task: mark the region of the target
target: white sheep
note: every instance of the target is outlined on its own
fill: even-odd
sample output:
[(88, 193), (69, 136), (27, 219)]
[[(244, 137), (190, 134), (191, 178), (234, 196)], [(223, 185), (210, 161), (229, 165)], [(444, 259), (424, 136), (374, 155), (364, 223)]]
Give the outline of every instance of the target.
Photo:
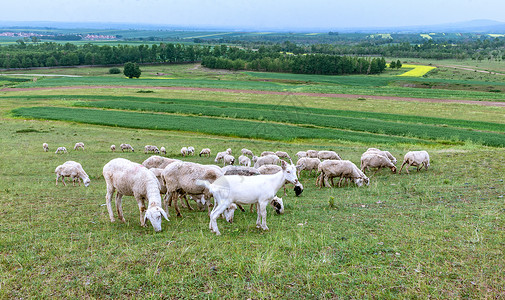
[(74, 187), (76, 180), (80, 186), (80, 182), (81, 178), (85, 187), (89, 186), (90, 182), (89, 177), (83, 169), (81, 164), (74, 161), (68, 161), (63, 164), (56, 167), (55, 171), (56, 177), (56, 186), (58, 183), (58, 179), (61, 177), (62, 182), (65, 187), (66, 184), (63, 177), (71, 177)]
[(259, 170), (252, 167), (242, 166), (235, 166), (229, 165), (221, 168), (222, 172), (223, 170), (224, 175), (234, 175), (249, 176), (260, 175), (260, 174)]
[(168, 209), (169, 203), (174, 203), (174, 207), (178, 216), (182, 216), (178, 207), (177, 200), (179, 196), (184, 194), (199, 195), (203, 195), (200, 199), (200, 204), (208, 206), (211, 196), (208, 190), (204, 187), (196, 184), (196, 180), (206, 180), (213, 182), (218, 178), (224, 175), (223, 171), (219, 167), (212, 165), (205, 165), (189, 162), (184, 162), (175, 162), (165, 167), (162, 173), (163, 180), (167, 190), (167, 196), (165, 197), (164, 206), (167, 211)]
[(390, 168), (393, 173), (396, 173), (396, 167), (392, 162), (387, 156), (380, 152), (366, 152), (362, 154), (361, 159), (361, 163), (360, 167), (361, 171), (365, 172), (365, 169), (369, 170), (369, 168), (377, 168), (373, 175), (378, 172), (381, 168)]
[(187, 155), (188, 155), (188, 151), (187, 147), (182, 147), (180, 150), (181, 155), (184, 157)]
[[(150, 171), (155, 175), (157, 179), (160, 184), (160, 194), (165, 195), (166, 198), (167, 190), (163, 180), (163, 176), (162, 176), (164, 168), (149, 168)], [(186, 195), (180, 195), (185, 197), (184, 198), (184, 199), (187, 206), (190, 210), (193, 210), (187, 199)], [(170, 217), (170, 215), (168, 209), (165, 212), (168, 214), (166, 215)], [(190, 195), (192, 199), (194, 195)], [(197, 197), (195, 197), (195, 202)]]
[(304, 157), (303, 157), (298, 160), (296, 164), (297, 172), (299, 178), (302, 170), (309, 171), (309, 177), (314, 169), (315, 173), (317, 173), (318, 167), (321, 162), (318, 158)]
[(321, 160), (329, 160), (327, 159), (334, 160), (341, 160), (341, 157), (334, 151), (319, 151), (317, 155), (317, 157)]
[(157, 146), (151, 145), (146, 145), (144, 149), (144, 153), (146, 154), (151, 152), (154, 153), (159, 154), (160, 152)]
[(317, 158), (318, 156), (318, 151), (314, 150), (308, 150), (306, 151), (307, 157), (312, 158)]
[(110, 146), (111, 151), (114, 152), (115, 152), (116, 148), (116, 147), (114, 144)]
[(166, 155), (167, 151), (166, 153), (166, 148), (163, 146), (159, 149), (160, 153), (161, 154)]
[[(220, 215), (235, 204), (251, 204), (258, 203), (257, 210), (257, 216), (256, 226), (264, 230), (268, 230), (266, 223), (266, 207), (276, 195), (277, 192), (282, 186), (286, 180), (294, 184), (298, 183), (295, 166), (282, 161), (281, 164), (283, 171), (272, 175), (243, 176), (235, 175), (228, 175), (220, 177), (212, 183), (206, 180), (199, 180), (197, 183), (207, 188), (214, 197), (215, 201), (215, 205), (210, 215), (209, 228), (218, 235), (220, 235), (216, 220)], [(280, 204), (275, 208), (279, 214), (282, 208)]]
[(224, 156), (223, 159), (224, 166), (229, 165), (233, 165), (235, 161), (235, 158), (231, 155), (228, 154)]
[(276, 155), (280, 158), (286, 158), (290, 160), (291, 159), (288, 153), (283, 151), (276, 151), (275, 154)]
[(408, 168), (411, 166), (417, 166), (417, 171), (418, 171), (424, 166), (427, 171), (430, 164), (430, 158), (428, 152), (423, 150), (424, 151), (411, 151), (405, 154), (403, 163), (400, 169), (399, 173), (400, 175), (404, 165), (407, 164), (406, 171), (408, 175), (409, 173)]
[(195, 148), (191, 146), (189, 146), (188, 148), (187, 146), (187, 151), (188, 155), (195, 155)]
[(56, 154), (61, 152), (62, 153), (68, 153), (66, 147), (58, 147), (55, 153), (56, 153)]
[(330, 186), (328, 179), (332, 179), (331, 180), (333, 186), (333, 177), (340, 177), (338, 184), (339, 188), (341, 185), (341, 183), (344, 178), (349, 178), (353, 180), (358, 187), (364, 184), (369, 185), (369, 179), (355, 164), (348, 160), (326, 160), (320, 163), (318, 168), (318, 172), (321, 172), (316, 181), (316, 186), (322, 186), (324, 180), (325, 186)]
[(279, 163), (280, 161), (280, 159), (274, 154), (272, 155), (268, 155), (260, 157), (256, 157), (256, 156), (253, 157), (254, 167), (257, 168), (267, 164), (273, 164), (275, 165)]
[(296, 155), (298, 158), (299, 159), (303, 157), (307, 157), (307, 152), (305, 151), (298, 151), (296, 154)]
[(227, 150), (228, 151), (218, 152), (214, 161), (216, 162), (214, 163), (218, 163), (219, 161), (223, 160), (223, 159), (225, 155), (229, 155), (231, 154), (227, 152), (229, 151)]
[(232, 149), (231, 148), (227, 148), (227, 150), (225, 152), (230, 155), (232, 154)]
[(211, 151), (209, 148), (204, 148), (200, 151), (199, 155), (201, 158), (202, 154), (204, 156), (210, 157)]
[(276, 153), (272, 151), (263, 151), (260, 156), (263, 157), (269, 155), (276, 155)]
[(181, 160), (168, 158), (156, 155), (152, 155), (152, 156), (146, 159), (142, 164), (144, 166), (149, 169), (152, 168), (159, 168), (163, 169), (164, 168), (168, 165), (172, 163)]
[(129, 144), (121, 144), (120, 147), (122, 152), (124, 152), (126, 150), (127, 152), (131, 150), (133, 152), (134, 152), (134, 148)]
[(251, 166), (251, 162), (250, 158), (244, 155), (240, 155), (238, 161), (239, 159), (239, 165), (249, 167)]
[(241, 151), (242, 154), (245, 155), (252, 157), (254, 156), (253, 152), (250, 150), (246, 148), (243, 148)]
[(76, 150), (80, 149), (84, 150), (84, 143), (80, 142), (79, 142), (75, 144), (73, 149)]
[(385, 151), (375, 148), (368, 148), (366, 152), (364, 153), (379, 153), (389, 158), (391, 162), (396, 166), (397, 160), (389, 151)]
[(49, 148), (48, 144), (47, 143), (43, 143), (43, 148), (44, 152), (48, 152)]
[[(145, 219), (149, 219), (155, 231), (161, 231), (162, 216), (168, 221), (168, 217), (166, 213), (162, 208), (160, 192), (160, 185), (155, 175), (141, 164), (135, 163), (123, 158), (117, 158), (108, 162), (103, 169), (103, 176), (107, 184), (106, 202), (107, 208), (111, 222), (115, 221), (112, 209), (111, 200), (115, 191), (117, 191), (115, 201), (118, 217), (121, 221), (125, 222), (122, 209), (122, 196), (134, 196), (137, 202), (140, 213), (140, 222), (141, 226), (146, 226)], [(145, 199), (148, 199), (148, 209), (145, 208)]]

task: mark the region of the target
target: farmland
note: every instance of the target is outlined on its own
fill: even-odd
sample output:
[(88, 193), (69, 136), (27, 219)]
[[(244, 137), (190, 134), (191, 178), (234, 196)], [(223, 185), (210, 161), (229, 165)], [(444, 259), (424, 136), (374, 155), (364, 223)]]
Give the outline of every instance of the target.
[[(22, 73), (38, 73), (80, 75), (74, 78), (54, 78), (35, 76), (5, 76), (6, 86), (0, 92), (0, 194), (2, 222), (0, 229), (0, 298), (119, 298), (123, 297), (218, 298), (479, 298), (501, 298), (505, 295), (503, 274), (505, 169), (504, 140), (504, 108), (460, 103), (455, 100), (503, 101), (503, 93), (489, 92), (483, 88), (500, 89), (504, 82), (495, 75), (487, 81), (474, 72), (460, 70), (454, 79), (445, 75), (451, 70), (440, 66), (437, 73), (420, 78), (398, 77), (401, 72), (391, 70), (376, 76), (331, 76), (210, 70), (191, 65), (144, 66), (141, 78), (135, 81), (107, 73), (107, 68), (71, 68), (27, 71)], [(350, 184), (340, 188), (315, 188), (315, 175), (303, 173), (300, 179), (305, 188), (300, 198), (290, 189), (284, 197), (285, 215), (276, 215), (269, 207), (267, 220), (270, 231), (255, 229), (256, 214), (237, 211), (233, 225), (217, 220), (222, 234), (219, 238), (208, 231), (208, 218), (205, 212), (182, 209), (183, 217), (177, 217), (171, 207), (169, 222), (162, 222), (162, 233), (154, 233), (151, 227), (139, 227), (137, 205), (132, 197), (122, 198), (126, 223), (110, 223), (105, 205), (105, 183), (101, 174), (104, 164), (117, 156), (140, 162), (149, 157), (141, 150), (147, 144), (167, 147), (167, 156), (212, 165), (213, 158), (196, 157), (182, 158), (179, 153), (181, 146), (208, 147), (215, 153), (231, 147), (235, 157), (244, 146), (256, 153), (266, 150), (285, 150), (292, 156), (298, 151), (331, 149), (358, 165), (361, 154), (371, 145), (388, 150), (401, 162), (406, 151), (425, 149), (431, 154), (430, 169), (398, 175), (384, 169), (372, 177), (370, 186), (358, 188)], [(54, 185), (54, 168), (68, 159), (80, 162), (92, 180), (89, 188)], [(77, 141), (84, 142), (86, 149), (62, 155), (53, 154), (58, 145), (71, 149)], [(459, 85), (461, 89), (415, 88), (408, 86), (415, 83)], [(130, 142), (137, 151), (128, 153), (111, 153), (108, 147)], [(398, 101), (396, 97), (442, 99), (446, 102)], [(195, 89), (156, 89), (169, 86), (190, 87)], [(252, 93), (255, 91), (292, 92), (287, 94)], [(343, 93), (342, 97), (325, 97), (325, 93)], [(50, 153), (42, 152), (43, 142), (49, 143)], [(319, 95), (303, 95), (296, 92), (315, 92)], [(212, 91), (197, 88), (220, 88)]]

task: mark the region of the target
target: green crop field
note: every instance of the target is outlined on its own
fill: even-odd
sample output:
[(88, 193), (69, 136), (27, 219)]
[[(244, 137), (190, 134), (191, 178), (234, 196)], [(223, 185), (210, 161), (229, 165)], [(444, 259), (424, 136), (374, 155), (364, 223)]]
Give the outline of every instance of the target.
[[(504, 108), (454, 102), (435, 103), (372, 98), (373, 93), (380, 91), (389, 97), (398, 93), (418, 98), (425, 90), (442, 99), (457, 99), (453, 90), (408, 88), (389, 81), (392, 76), (356, 77), (336, 78), (293, 76), (282, 74), (249, 74), (197, 68), (193, 65), (148, 66), (142, 74), (161, 72), (176, 79), (146, 79), (132, 80), (106, 74), (107, 68), (54, 69), (30, 71), (35, 73), (81, 75), (75, 78), (43, 78), (28, 82), (34, 76), (7, 76), (6, 85), (0, 92), (0, 246), (0, 298), (241, 298), (323, 298), (504, 298), (505, 201)], [(168, 157), (205, 164), (214, 164), (214, 154), (230, 147), (236, 159), (244, 147), (258, 154), (266, 150), (285, 150), (294, 158), (298, 151), (310, 149), (336, 151), (359, 166), (361, 155), (369, 146), (391, 151), (401, 165), (403, 156), (409, 150), (427, 150), (430, 154), (430, 169), (417, 172), (413, 166), (409, 175), (382, 170), (370, 176), (370, 186), (315, 187), (316, 175), (303, 171), (300, 179), (305, 191), (296, 198), (290, 184), (284, 197), (285, 213), (277, 216), (269, 206), (267, 216), (268, 232), (255, 228), (256, 213), (236, 211), (233, 224), (217, 220), (222, 236), (215, 236), (208, 228), (207, 212), (182, 208), (183, 217), (177, 217), (173, 208), (169, 208), (170, 222), (162, 221), (162, 232), (155, 233), (151, 225), (140, 227), (138, 207), (133, 197), (123, 196), (123, 207), (126, 223), (110, 222), (105, 203), (106, 185), (102, 175), (103, 166), (113, 158), (122, 157), (140, 163), (151, 155), (142, 152), (144, 145), (165, 146)], [(283, 95), (218, 91), (154, 89), (175, 80), (181, 87), (210, 87), (280, 91), (306, 91), (312, 87), (351, 94), (357, 91), (368, 91), (363, 99), (292, 94)], [(91, 179), (90, 187), (55, 184), (54, 168), (68, 160), (79, 161)], [(465, 99), (501, 102), (500, 93), (460, 90)], [(179, 151), (183, 146), (212, 149), (211, 158), (195, 156), (182, 157)], [(110, 144), (131, 143), (136, 152), (110, 152)], [(9, 87), (51, 87), (43, 90), (18, 90)], [(70, 150), (77, 141), (85, 144), (85, 151)], [(68, 154), (54, 154), (58, 145), (70, 149)], [(42, 143), (49, 143), (50, 152), (43, 152)], [(438, 77), (439, 82), (451, 80)]]

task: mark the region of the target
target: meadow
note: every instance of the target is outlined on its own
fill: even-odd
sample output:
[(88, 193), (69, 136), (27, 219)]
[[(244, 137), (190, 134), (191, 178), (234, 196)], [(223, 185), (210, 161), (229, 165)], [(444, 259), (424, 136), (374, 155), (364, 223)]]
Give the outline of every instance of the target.
[[(365, 99), (272, 95), (233, 92), (186, 90), (150, 90), (154, 82), (95, 75), (93, 80), (85, 77), (61, 80), (40, 79), (35, 82), (17, 82), (14, 86), (54, 87), (48, 90), (0, 90), (0, 211), (3, 221), (0, 225), (0, 298), (285, 298), (504, 298), (505, 294), (503, 274), (505, 241), (504, 196), (505, 157), (502, 144), (491, 147), (482, 144), (486, 136), (503, 137), (503, 108), (455, 103), (402, 102), (389, 99)], [(176, 217), (172, 207), (170, 221), (162, 223), (163, 231), (155, 234), (151, 226), (143, 228), (138, 221), (138, 208), (131, 196), (123, 199), (126, 223), (110, 223), (105, 205), (105, 183), (101, 174), (103, 166), (113, 158), (123, 157), (140, 163), (150, 156), (142, 151), (145, 144), (165, 146), (169, 157), (182, 158), (178, 152), (182, 146), (209, 147), (213, 153), (232, 147), (235, 157), (244, 146), (256, 153), (266, 150), (284, 150), (293, 156), (298, 150), (331, 149), (358, 165), (361, 154), (371, 145), (388, 150), (401, 162), (406, 151), (425, 149), (431, 154), (430, 169), (400, 175), (384, 170), (378, 172), (367, 187), (315, 188), (315, 174), (303, 173), (300, 179), (306, 189), (298, 198), (290, 188), (284, 197), (285, 215), (276, 215), (269, 207), (267, 221), (270, 231), (255, 229), (256, 213), (237, 212), (233, 225), (218, 219), (222, 235), (217, 237), (208, 230), (208, 217), (205, 212), (182, 209), (183, 217)], [(80, 162), (92, 180), (89, 188), (55, 185), (54, 167), (68, 160)], [(205, 70), (190, 70), (193, 66), (162, 66), (164, 73), (180, 74), (198, 87), (197, 76), (205, 78)], [(65, 85), (108, 84), (111, 77), (126, 86), (100, 89), (65, 89)], [(394, 124), (396, 129), (417, 128), (423, 138), (379, 130), (385, 124)], [(209, 71), (208, 77), (219, 76), (224, 80), (208, 79), (216, 82), (233, 81), (232, 77), (267, 78), (238, 73), (217, 73)], [(73, 147), (75, 142), (84, 142), (86, 150), (61, 155), (53, 153), (57, 146)], [(111, 153), (109, 146), (130, 143), (137, 150), (132, 153)], [(183, 159), (211, 165), (215, 159), (195, 156)], [(441, 132), (468, 133), (466, 138), (438, 137)], [(298, 88), (304, 84), (271, 82), (267, 84)], [(351, 127), (361, 122), (365, 129), (341, 128), (345, 119)], [(418, 89), (398, 87), (405, 95)], [(50, 152), (42, 152), (43, 142), (49, 143)], [(478, 99), (487, 100), (486, 93), (477, 93)], [(82, 74), (98, 70), (75, 69)], [(442, 90), (439, 95), (450, 95), (454, 91)], [(326, 83), (330, 89), (339, 84)], [(125, 88), (133, 82), (136, 88)]]

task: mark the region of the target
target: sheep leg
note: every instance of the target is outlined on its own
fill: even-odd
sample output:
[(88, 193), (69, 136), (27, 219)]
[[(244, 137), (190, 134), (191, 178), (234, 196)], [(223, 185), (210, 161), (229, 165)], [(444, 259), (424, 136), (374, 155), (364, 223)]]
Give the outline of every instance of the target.
[(65, 179), (64, 181), (64, 176), (61, 176), (63, 185), (66, 186)]
[(324, 178), (324, 185), (328, 187), (329, 187), (333, 186), (329, 184), (331, 183), (328, 182), (329, 177), (328, 179), (328, 176), (325, 175)]
[(409, 166), (406, 161), (404, 162), (403, 163), (399, 171), (399, 174), (401, 174), (401, 172), (405, 164), (407, 164), (406, 170), (407, 174), (409, 174), (408, 169)]
[(123, 195), (118, 192), (117, 191), (115, 200), (116, 206), (116, 208), (118, 213), (118, 217), (122, 222), (126, 222), (123, 216), (122, 203), (122, 197)]
[(241, 205), (237, 203), (238, 204), (236, 204), (239, 209), (243, 212), (245, 212), (245, 210)]
[(170, 217), (169, 211), (168, 208), (169, 207), (168, 202), (169, 193), (167, 192), (163, 198), (163, 207), (165, 211), (166, 212), (168, 217)]
[(338, 187), (341, 187), (341, 184), (344, 178), (345, 177), (341, 176), (339, 182), (338, 183)]
[(267, 216), (266, 208), (269, 201), (260, 201), (259, 203), (258, 201), (259, 213), (260, 211), (262, 221), (261, 222), (261, 228), (264, 230), (269, 230), (266, 223), (266, 214)]
[(56, 179), (56, 187), (58, 184), (58, 180), (60, 177), (60, 175), (55, 175), (57, 176)]
[(187, 195), (184, 195), (184, 199), (188, 209), (190, 210), (194, 210), (189, 203), (187, 197)]
[(254, 207), (255, 209), (255, 204), (251, 204), (250, 207), (250, 211), (252, 214)]
[(145, 207), (143, 198), (139, 197), (139, 198), (136, 197), (137, 202), (139, 207), (140, 215), (140, 222), (142, 227), (146, 227), (145, 218), (145, 213), (146, 209)]
[(178, 205), (178, 194), (177, 192), (173, 192), (172, 195), (171, 200), (173, 200), (175, 211), (176, 209), (177, 217), (182, 217), (182, 213), (181, 215)]
[(114, 222), (115, 220), (113, 214), (111, 203), (111, 199), (114, 193), (115, 189), (114, 187), (110, 186), (107, 184), (106, 203), (107, 208), (111, 222)]

